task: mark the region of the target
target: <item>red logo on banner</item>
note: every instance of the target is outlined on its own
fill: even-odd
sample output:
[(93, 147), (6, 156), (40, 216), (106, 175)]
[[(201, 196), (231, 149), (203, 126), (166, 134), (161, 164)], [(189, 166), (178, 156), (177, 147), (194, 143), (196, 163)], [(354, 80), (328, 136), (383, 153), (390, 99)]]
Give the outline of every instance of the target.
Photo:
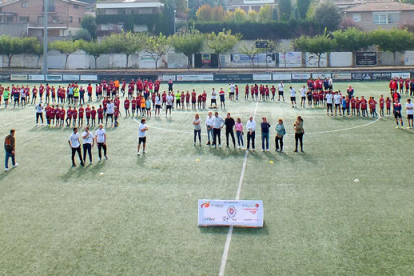
[(208, 202), (201, 204), (201, 206), (199, 207), (204, 208), (209, 208), (210, 206), (210, 202)]

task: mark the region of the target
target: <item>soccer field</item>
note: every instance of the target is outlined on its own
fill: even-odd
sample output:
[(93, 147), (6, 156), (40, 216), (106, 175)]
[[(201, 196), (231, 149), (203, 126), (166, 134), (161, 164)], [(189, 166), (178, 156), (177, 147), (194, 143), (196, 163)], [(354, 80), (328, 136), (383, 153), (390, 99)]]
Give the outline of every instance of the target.
[[(261, 152), (260, 126), (256, 132), (256, 152), (225, 147), (225, 136), (222, 130), (222, 147), (216, 149), (205, 145), (207, 138), (204, 124), (207, 111), (174, 110), (171, 118), (165, 118), (163, 109), (161, 116), (148, 119), (148, 154), (136, 156), (139, 118), (121, 118), (119, 128), (108, 128), (108, 160), (98, 162), (97, 149), (93, 147), (94, 163), (89, 166), (72, 168), (68, 138), (72, 131), (67, 128), (35, 127), (35, 111), (33, 105), (23, 109), (0, 109), (2, 136), (6, 135), (11, 127), (16, 129), (16, 157), (19, 167), (0, 173), (0, 275), (220, 275), (243, 275), (414, 275), (414, 211), (412, 169), (414, 149), (414, 130), (395, 128), (394, 118), (328, 117), (324, 108), (302, 108), (292, 109), (285, 91), (286, 102), (253, 102), (244, 100), (244, 84), (240, 83), (240, 101), (226, 102), (226, 110), (217, 109), (222, 118), (229, 111), (234, 118), (241, 117), (244, 127), (249, 116), (253, 114), (258, 125), (266, 115), (271, 125), (270, 152)], [(263, 200), (265, 226), (259, 229), (234, 228), (228, 245), (227, 258), (223, 258), (229, 227), (197, 227), (197, 199), (235, 199), (238, 188), (242, 199)], [(389, 96), (387, 82), (362, 82), (353, 84), (356, 96)], [(294, 135), (293, 124), (298, 114), (304, 118), (304, 153), (294, 153)], [(283, 118), (286, 129), (284, 153), (274, 152), (274, 128), (279, 118)], [(228, 84), (175, 84), (174, 89), (199, 91), (223, 88), (227, 91)], [(202, 146), (193, 146), (193, 118), (197, 111), (202, 119)], [(335, 89), (345, 90), (349, 83), (335, 83)], [(297, 91), (302, 84), (294, 84)], [(408, 96), (402, 96), (404, 105)]]

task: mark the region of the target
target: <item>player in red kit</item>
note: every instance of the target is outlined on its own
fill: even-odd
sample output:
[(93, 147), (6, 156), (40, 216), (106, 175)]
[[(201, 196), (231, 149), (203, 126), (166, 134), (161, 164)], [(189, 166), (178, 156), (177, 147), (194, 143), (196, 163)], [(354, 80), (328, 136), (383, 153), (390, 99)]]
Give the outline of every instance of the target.
[(387, 116), (390, 116), (391, 115), (390, 111), (391, 109), (391, 99), (388, 97), (387, 96), (385, 103), (386, 101)]
[(91, 115), (91, 125), (92, 127), (96, 125), (96, 117), (97, 111), (96, 111), (94, 106), (92, 106)]
[(89, 103), (85, 109), (85, 112), (87, 124), (88, 128), (90, 125), (91, 109), (89, 105)]
[(364, 117), (368, 117), (367, 109), (367, 105), (368, 105), (367, 101), (364, 97), (363, 95), (361, 98), (360, 104), (363, 118)]
[(100, 105), (97, 111), (98, 117), (98, 124), (103, 124), (104, 110), (102, 107), (102, 105)]
[(383, 95), (381, 95), (379, 100), (380, 112), (380, 117), (384, 117), (385, 115), (384, 116), (384, 112), (385, 98), (384, 100)]
[(194, 88), (191, 94), (191, 98), (192, 108), (194, 110), (196, 110), (197, 92), (196, 94), (195, 90)]
[(127, 97), (124, 101), (125, 116), (127, 117), (130, 116), (129, 105), (130, 107), (130, 101)]
[(78, 125), (79, 127), (83, 126), (83, 122), (84, 114), (85, 111), (82, 105), (83, 104), (81, 104), (78, 111), (79, 116)]
[(370, 99), (368, 103), (369, 103), (370, 113), (372, 117), (377, 117), (376, 106), (377, 102), (375, 101), (374, 97), (370, 97)]

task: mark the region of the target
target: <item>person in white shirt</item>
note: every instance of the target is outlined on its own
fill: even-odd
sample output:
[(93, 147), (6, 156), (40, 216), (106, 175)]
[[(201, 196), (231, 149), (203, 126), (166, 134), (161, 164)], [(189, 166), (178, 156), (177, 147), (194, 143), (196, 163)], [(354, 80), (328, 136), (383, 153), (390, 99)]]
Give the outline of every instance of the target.
[(198, 113), (196, 113), (192, 123), (194, 128), (194, 146), (196, 146), (196, 139), (198, 135), (199, 143), (200, 147), (201, 145), (201, 121)]
[(72, 152), (72, 167), (76, 167), (75, 158), (76, 151), (78, 154), (78, 156), (82, 166), (84, 166), (84, 162), (83, 161), (80, 147), (80, 143), (78, 130), (75, 126), (75, 128), (73, 128), (73, 132), (70, 136), (68, 142), (71, 148)]
[(292, 108), (295, 108), (296, 106), (296, 91), (291, 85), (290, 87), (290, 97), (292, 105)]
[(413, 128), (413, 119), (414, 109), (414, 105), (411, 101), (411, 99), (407, 99), (406, 108), (407, 117), (408, 121), (408, 128), (411, 129)]
[(215, 111), (215, 115), (213, 118), (213, 147), (216, 147), (217, 137), (218, 139), (218, 146), (221, 147), (221, 128), (223, 128), (225, 120), (219, 116), (217, 111), (216, 113)]
[(338, 108), (340, 113), (341, 112), (340, 109), (340, 105), (342, 98), (342, 96), (338, 93), (340, 92), (335, 92), (334, 98), (335, 110), (335, 116), (337, 116), (337, 112)]
[(326, 97), (327, 109), (327, 114), (329, 117), (329, 109), (331, 113), (331, 116), (333, 116), (333, 106), (332, 108), (333, 100), (333, 96), (331, 92), (327, 92), (326, 96), (324, 97)]
[(213, 106), (213, 102), (215, 106), (215, 108), (217, 108), (217, 100), (216, 102), (217, 97), (217, 93), (214, 88), (212, 88), (211, 95), (211, 109)]
[(304, 107), (305, 109), (306, 98), (306, 94), (307, 90), (305, 86), (304, 86), (300, 89), (301, 97), (301, 104), (300, 102), (301, 107)]
[(172, 92), (169, 92), (166, 98), (166, 116), (165, 114), (166, 118), (169, 110), (169, 113), (171, 117), (171, 112), (174, 100), (174, 98), (171, 93)]
[(90, 163), (92, 166), (92, 148), (94, 145), (94, 138), (92, 134), (89, 130), (89, 127), (85, 127), (84, 130), (83, 134), (82, 132), (83, 144), (83, 161), (85, 164), (86, 160), (86, 156), (88, 152)]
[(160, 94), (157, 91), (157, 94), (155, 98), (155, 115), (156, 117), (158, 113), (158, 116), (160, 116), (161, 102)]
[(232, 82), (229, 86), (229, 100), (234, 100), (235, 88), (235, 86)]
[(209, 111), (207, 116), (206, 119), (205, 123), (207, 128), (208, 140), (207, 145), (209, 145), (211, 144), (211, 140), (213, 137), (213, 130), (214, 118), (211, 111)]
[(105, 126), (107, 126), (109, 116), (111, 119), (111, 127), (112, 127), (114, 120), (113, 116), (114, 114), (114, 103), (110, 100), (108, 100), (107, 107), (106, 122)]
[(328, 85), (329, 91), (332, 91), (333, 89), (333, 79), (329, 77), (328, 80)]
[(144, 117), (141, 121), (139, 128), (139, 137), (137, 151), (137, 155), (140, 155), (140, 148), (141, 142), (143, 145), (143, 153), (146, 153), (146, 133), (148, 129), (147, 125), (144, 123), (146, 123), (146, 119)]
[(252, 114), (249, 118), (249, 119), (246, 124), (247, 134), (247, 150), (251, 149), (250, 148), (250, 142), (251, 140), (253, 152), (255, 148), (255, 135), (256, 123), (254, 120)]
[(284, 85), (282, 80), (278, 85), (278, 101), (280, 101), (280, 98), (282, 95), (283, 101), (285, 101), (284, 98)]
[(95, 138), (98, 148), (99, 161), (101, 161), (102, 155), (101, 151), (103, 148), (105, 160), (106, 159), (108, 159), (107, 154), (107, 147), (106, 143), (107, 141), (107, 137), (106, 130), (104, 129), (102, 124), (101, 123), (95, 133)]
[(42, 125), (44, 125), (43, 116), (43, 107), (41, 102), (35, 106), (36, 114), (36, 122), (35, 126), (39, 125), (38, 124), (39, 118), (41, 119)]

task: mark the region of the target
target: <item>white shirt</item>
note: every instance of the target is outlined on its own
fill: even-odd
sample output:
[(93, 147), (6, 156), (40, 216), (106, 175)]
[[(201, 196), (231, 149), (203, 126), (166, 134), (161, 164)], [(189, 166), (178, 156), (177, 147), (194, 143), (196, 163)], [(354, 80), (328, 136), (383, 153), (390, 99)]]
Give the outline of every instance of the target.
[(170, 106), (173, 104), (174, 98), (172, 95), (168, 95), (166, 98), (167, 105)]
[(43, 105), (42, 107), (39, 103), (38, 106), (37, 104), (35, 108), (37, 113), (42, 113), (43, 111)]
[(335, 104), (340, 104), (341, 103), (341, 99), (342, 99), (341, 95), (337, 94), (335, 94), (334, 97)]
[(292, 97), (296, 97), (296, 92), (294, 88), (291, 88), (290, 91), (290, 96)]
[(92, 144), (93, 138), (93, 137), (92, 133), (84, 131), (82, 134), (82, 137), (86, 137), (84, 138), (83, 139), (83, 143), (86, 144)]
[(211, 94), (211, 99), (216, 99), (217, 92), (215, 91), (213, 91), (211, 92), (212, 96)]
[(105, 129), (98, 129), (97, 131), (96, 129), (95, 135), (97, 138), (97, 143), (105, 143), (106, 141), (105, 136), (106, 132)]
[(146, 131), (143, 131), (143, 129), (144, 129), (148, 126), (145, 124), (141, 123), (139, 127), (139, 137), (141, 138), (146, 137)]
[(222, 127), (224, 123), (224, 119), (219, 116), (215, 117), (216, 116), (212, 117), (214, 121), (213, 122), (213, 127), (219, 129), (217, 128), (221, 128)]
[(195, 119), (194, 118), (193, 123), (197, 123), (198, 121), (198, 124), (194, 124), (194, 130), (201, 130), (201, 120), (199, 119)]
[(235, 86), (236, 85), (232, 84), (230, 86), (230, 92), (234, 93), (235, 91)]
[(79, 137), (79, 133), (72, 133), (69, 138), (70, 142), (71, 142), (72, 148), (78, 148), (80, 146)]
[(158, 96), (157, 95), (155, 99), (156, 105), (161, 105), (160, 97)]
[(114, 103), (110, 102), (112, 103), (108, 103), (107, 106), (107, 113), (109, 114), (113, 114), (114, 112)]
[(253, 119), (252, 121), (248, 120), (246, 124), (247, 131), (250, 132), (255, 131), (256, 125), (256, 123)]
[(284, 85), (281, 83), (279, 83), (278, 86), (278, 90), (281, 92), (285, 91), (284, 90)]
[(306, 90), (306, 88), (302, 88), (300, 89), (301, 97), (306, 97), (307, 88)]
[(414, 105), (413, 103), (406, 103), (406, 111), (407, 115), (413, 115), (414, 113), (414, 109), (413, 111)]
[(328, 104), (332, 104), (333, 100), (333, 97), (331, 93), (327, 93), (325, 97), (326, 97), (326, 101)]
[(216, 117), (212, 116), (210, 118), (208, 115), (206, 118), (206, 126), (210, 126), (212, 127), (214, 123), (214, 118)]

